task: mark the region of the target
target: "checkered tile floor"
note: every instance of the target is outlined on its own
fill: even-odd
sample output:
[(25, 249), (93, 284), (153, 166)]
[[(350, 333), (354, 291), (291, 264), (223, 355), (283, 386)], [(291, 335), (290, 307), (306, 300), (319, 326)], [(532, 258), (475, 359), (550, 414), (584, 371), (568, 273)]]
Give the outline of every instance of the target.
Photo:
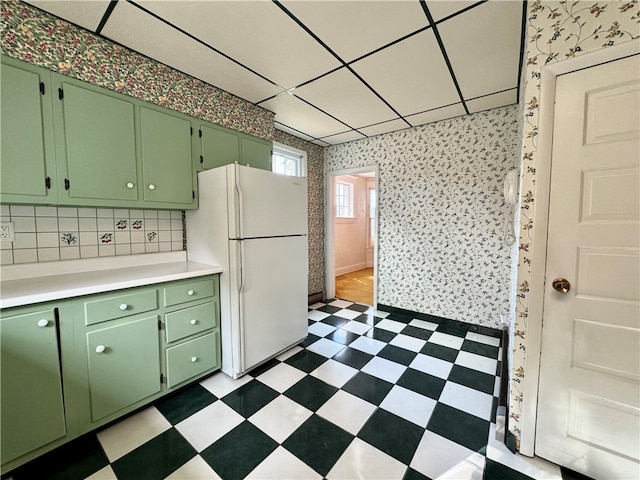
[(501, 479), (562, 478), (560, 468), (545, 461), (512, 454), (494, 438), (500, 351), (499, 331), (451, 321), (433, 323), (340, 300), (312, 305), (309, 311), (309, 336), (304, 342), (238, 380), (217, 373), (93, 435), (86, 436), (44, 456), (13, 473), (14, 480), (38, 478), (93, 479), (238, 479), (242, 478), (337, 479)]

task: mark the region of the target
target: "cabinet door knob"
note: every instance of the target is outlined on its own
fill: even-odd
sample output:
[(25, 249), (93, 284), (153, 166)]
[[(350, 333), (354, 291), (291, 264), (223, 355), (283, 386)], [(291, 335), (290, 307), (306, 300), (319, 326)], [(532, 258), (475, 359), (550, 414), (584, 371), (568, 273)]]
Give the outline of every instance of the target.
[(192, 290), (188, 290), (187, 294), (190, 296), (192, 296), (196, 293)]
[(96, 352), (96, 353), (100, 354), (104, 352), (105, 352), (106, 348), (104, 345), (98, 345), (95, 350)]
[(47, 327), (49, 323), (50, 322), (46, 319), (42, 319), (37, 322), (38, 327)]
[(191, 357), (191, 361), (192, 363), (196, 363), (198, 361), (198, 357), (194, 356), (195, 357)]
[(119, 309), (123, 311), (124, 311), (128, 309), (128, 305), (125, 303), (121, 304), (120, 303)]
[(156, 186), (153, 184), (149, 184), (148, 186), (149, 190), (155, 190)]
[(197, 324), (197, 320), (196, 319), (192, 319), (190, 322), (191, 325), (195, 325)]
[(127, 188), (132, 189), (134, 188), (134, 183), (130, 182), (129, 182), (126, 184)]

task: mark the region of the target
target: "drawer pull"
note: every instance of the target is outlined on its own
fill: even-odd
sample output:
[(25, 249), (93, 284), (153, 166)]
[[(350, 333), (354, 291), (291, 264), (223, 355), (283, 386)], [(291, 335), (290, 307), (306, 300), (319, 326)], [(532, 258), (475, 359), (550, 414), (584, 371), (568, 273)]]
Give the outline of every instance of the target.
[(195, 325), (199, 322), (195, 319), (192, 319), (190, 322), (191, 325)]
[(198, 361), (198, 357), (195, 356), (191, 358), (191, 362), (194, 363), (196, 363)]
[(98, 345), (95, 350), (96, 352), (96, 353), (100, 354), (105, 352), (106, 348), (104, 345)]
[(188, 290), (187, 295), (189, 296), (193, 296), (195, 293), (196, 292), (192, 290)]
[(38, 327), (47, 327), (49, 323), (50, 322), (46, 319), (42, 319), (37, 322)]
[(120, 303), (119, 309), (122, 311), (124, 311), (128, 309), (128, 305), (125, 303), (121, 304)]

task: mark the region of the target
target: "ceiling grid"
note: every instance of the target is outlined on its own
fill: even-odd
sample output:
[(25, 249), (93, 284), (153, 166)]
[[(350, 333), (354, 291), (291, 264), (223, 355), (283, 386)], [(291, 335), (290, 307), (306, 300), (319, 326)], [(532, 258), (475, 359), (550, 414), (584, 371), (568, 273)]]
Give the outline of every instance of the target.
[(466, 114), (517, 103), (523, 51), (526, 2), (498, 0), (469, 1), (463, 0), (250, 0), (232, 2), (215, 0), (126, 0), (66, 1), (26, 0), (30, 4), (273, 112), (276, 128), (323, 146), (338, 144)]

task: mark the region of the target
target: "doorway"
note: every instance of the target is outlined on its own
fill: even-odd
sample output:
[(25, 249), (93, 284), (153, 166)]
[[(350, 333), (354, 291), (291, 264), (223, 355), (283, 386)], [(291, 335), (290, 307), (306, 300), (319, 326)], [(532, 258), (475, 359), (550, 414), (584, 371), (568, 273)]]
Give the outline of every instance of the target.
[(362, 167), (353, 169), (330, 172), (327, 176), (327, 207), (326, 264), (327, 294), (328, 298), (338, 298), (375, 307), (377, 290), (377, 229), (378, 179), (377, 167)]

